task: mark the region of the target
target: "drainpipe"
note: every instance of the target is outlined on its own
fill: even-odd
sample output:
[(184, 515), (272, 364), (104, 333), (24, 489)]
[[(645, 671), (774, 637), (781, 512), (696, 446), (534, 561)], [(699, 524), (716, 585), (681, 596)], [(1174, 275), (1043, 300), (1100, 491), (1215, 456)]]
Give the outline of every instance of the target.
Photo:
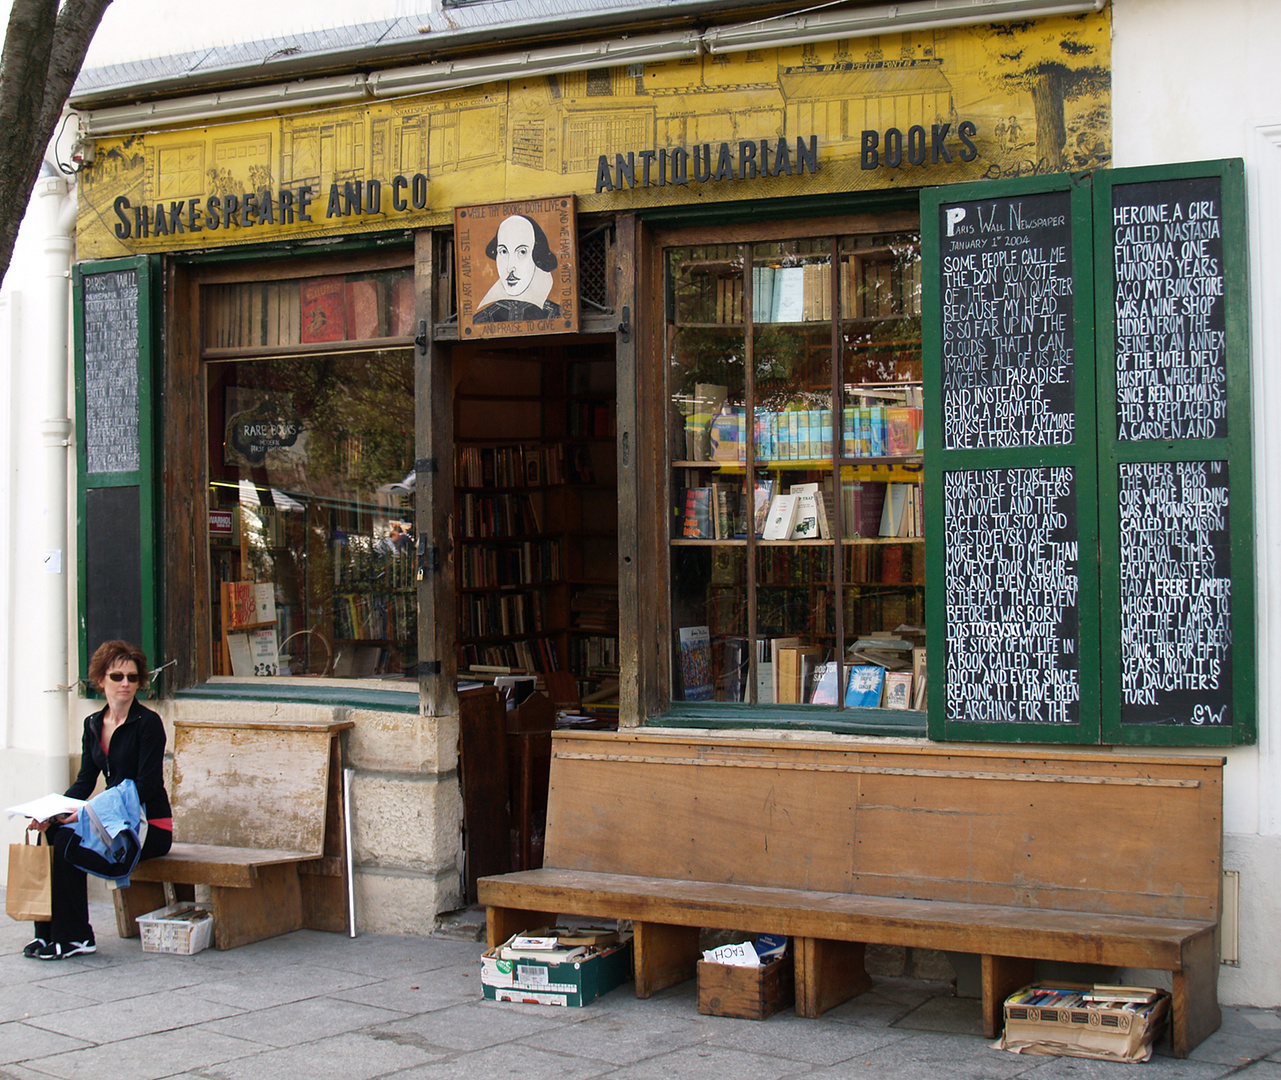
[(46, 790), (62, 792), (69, 783), (68, 723), (71, 695), (64, 688), (75, 681), (69, 665), (69, 609), (72, 597), (72, 575), (68, 549), (69, 485), (73, 424), (69, 414), (69, 312), (70, 274), (74, 251), (75, 200), (64, 177), (45, 174), (38, 180), (33, 193), (40, 208), (44, 270), (43, 346), (24, 361), (40, 365), (37, 380), (43, 392), (37, 401), (40, 433), (40, 465), (37, 478), (41, 504), (30, 520), (40, 537), (32, 592), (37, 596), (43, 635), (28, 645), (33, 677), (31, 685), (40, 691), (39, 713), (44, 731)]

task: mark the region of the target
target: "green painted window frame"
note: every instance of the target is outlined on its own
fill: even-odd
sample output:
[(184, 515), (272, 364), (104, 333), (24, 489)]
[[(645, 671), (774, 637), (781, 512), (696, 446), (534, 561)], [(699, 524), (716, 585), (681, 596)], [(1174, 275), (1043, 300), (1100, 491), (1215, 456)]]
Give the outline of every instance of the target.
[[(921, 192), (921, 228), (923, 259), (924, 375), (927, 408), (925, 493), (928, 521), (944, 521), (943, 478), (947, 470), (1028, 467), (1069, 464), (1077, 470), (1079, 566), (1079, 668), (1081, 684), (1079, 722), (1071, 725), (947, 721), (945, 713), (945, 551), (942, 542), (927, 545), (927, 647), (930, 672), (928, 730), (930, 740), (1018, 743), (1215, 746), (1250, 744), (1257, 739), (1251, 410), (1246, 226), (1243, 161), (1232, 159), (957, 185)], [(942, 207), (960, 202), (1071, 190), (1077, 423), (1077, 445), (1063, 448), (943, 450), (939, 218)], [(1122, 462), (1227, 460), (1231, 487), (1229, 518), (1232, 591), (1232, 724), (1223, 727), (1121, 724), (1118, 464)], [(1221, 181), (1229, 431), (1223, 439), (1119, 443), (1116, 436), (1115, 291), (1111, 221), (1112, 191), (1119, 185), (1214, 177)], [(1090, 550), (1098, 550), (1097, 561), (1083, 558)]]
[[(79, 263), (73, 271), (73, 320), (77, 486), (77, 632), (80, 678), (86, 681), (90, 656), (100, 643), (88, 641), (88, 494), (95, 490), (136, 488), (138, 492), (138, 532), (140, 539), (140, 645), (154, 668), (164, 663), (158, 652), (162, 641), (159, 614), (162, 566), (157, 543), (158, 502), (156, 437), (158, 396), (156, 391), (154, 366), (158, 351), (158, 314), (161, 310), (159, 260), (154, 255)], [(137, 470), (114, 472), (91, 472), (88, 467), (86, 437), (87, 423), (85, 349), (84, 281), (91, 276), (132, 271), (137, 276), (137, 432), (139, 459)]]

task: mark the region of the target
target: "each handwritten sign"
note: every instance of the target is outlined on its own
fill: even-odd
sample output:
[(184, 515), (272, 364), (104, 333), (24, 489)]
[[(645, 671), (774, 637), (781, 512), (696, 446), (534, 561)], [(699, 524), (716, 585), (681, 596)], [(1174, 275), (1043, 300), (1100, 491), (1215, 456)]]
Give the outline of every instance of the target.
[(1055, 192), (939, 206), (943, 438), (944, 449), (1071, 445), (1075, 436), (1075, 366), (1072, 223), (1069, 192)]
[(1079, 580), (1075, 473), (1071, 467), (953, 471), (944, 473), (946, 592), (946, 718), (949, 722), (1070, 724), (1079, 722)]
[(1230, 725), (1232, 646), (1228, 463), (1222, 461), (1126, 462), (1118, 465), (1120, 521), (1121, 719), (1123, 724)]
[(138, 385), (138, 278), (135, 270), (122, 270), (99, 274), (85, 274), (82, 284), (86, 470), (91, 474), (132, 472), (140, 469)]
[(1112, 193), (1113, 259), (1115, 287), (1115, 335), (1118, 441), (1222, 438), (1227, 435), (1226, 340), (1221, 181), (1218, 176), (1115, 186)]

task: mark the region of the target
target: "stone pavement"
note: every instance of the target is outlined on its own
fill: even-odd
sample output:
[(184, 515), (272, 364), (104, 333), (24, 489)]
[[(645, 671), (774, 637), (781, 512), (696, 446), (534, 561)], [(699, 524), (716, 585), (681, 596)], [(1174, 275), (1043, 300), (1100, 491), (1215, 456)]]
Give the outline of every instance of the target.
[(692, 981), (640, 1002), (625, 985), (582, 1010), (483, 1002), (479, 978), (481, 943), (369, 933), (356, 938), (306, 931), (225, 952), (208, 950), (190, 958), (142, 953), (139, 940), (118, 940), (109, 904), (92, 904), (99, 945), (97, 954), (49, 963), (21, 957), (31, 926), (4, 919), (0, 938), (0, 1079), (149, 1080), (166, 1077), (212, 1080), (302, 1080), (306, 1078), (436, 1080), (518, 1077), (522, 1080), (721, 1080), (873, 1078), (877, 1080), (1048, 1080), (1143, 1077), (1153, 1080), (1205, 1080), (1230, 1076), (1252, 1080), (1281, 1080), (1281, 1014), (1276, 1010), (1226, 1009), (1223, 1027), (1183, 1062), (1161, 1054), (1141, 1066), (1016, 1054), (992, 1049), (979, 1032), (979, 1002), (951, 997), (947, 986), (914, 980), (879, 980), (874, 990), (816, 1020), (797, 1019), (789, 1010), (762, 1023), (701, 1016)]

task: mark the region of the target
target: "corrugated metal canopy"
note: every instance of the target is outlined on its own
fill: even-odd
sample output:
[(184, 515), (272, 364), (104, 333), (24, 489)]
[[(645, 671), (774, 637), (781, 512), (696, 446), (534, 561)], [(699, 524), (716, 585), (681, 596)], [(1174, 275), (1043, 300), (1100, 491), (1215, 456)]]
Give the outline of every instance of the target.
[(656, 27), (689, 24), (717, 12), (756, 16), (781, 9), (780, 4), (735, 0), (673, 0), (653, 2), (597, 0), (486, 0), (447, 7), (442, 11), (274, 37), (241, 44), (218, 45), (186, 53), (107, 66), (81, 72), (69, 101), (75, 108), (92, 108), (178, 92), (189, 94), (220, 86), (241, 86), (319, 73), (371, 69), (409, 62), (421, 62), (491, 46), (513, 47), (539, 40), (565, 40), (571, 33), (598, 28)]

